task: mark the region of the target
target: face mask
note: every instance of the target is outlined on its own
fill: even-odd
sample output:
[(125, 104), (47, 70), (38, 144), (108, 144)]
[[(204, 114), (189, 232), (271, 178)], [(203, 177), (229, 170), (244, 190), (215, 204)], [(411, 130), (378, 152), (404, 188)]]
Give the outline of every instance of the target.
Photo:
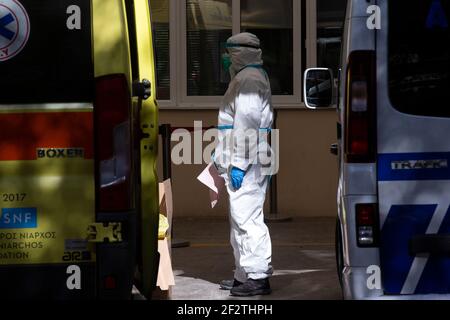
[(230, 68), (232, 63), (231, 58), (231, 57), (228, 53), (224, 53), (222, 56), (221, 60), (222, 64), (222, 68), (227, 72), (228, 72)]

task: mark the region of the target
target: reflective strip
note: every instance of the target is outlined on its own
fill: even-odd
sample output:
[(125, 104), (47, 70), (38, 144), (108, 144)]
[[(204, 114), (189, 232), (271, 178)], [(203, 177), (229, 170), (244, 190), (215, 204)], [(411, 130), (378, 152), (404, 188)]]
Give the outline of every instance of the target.
[[(218, 126), (217, 129), (220, 130), (233, 130), (234, 128), (234, 126), (228, 125), (224, 125), (222, 126)], [(271, 132), (272, 128), (259, 128), (259, 130), (264, 131)]]
[(231, 130), (235, 128), (231, 125), (224, 125), (222, 126), (218, 126), (217, 129), (220, 130)]
[(63, 112), (49, 112), (49, 111), (0, 113), (0, 151), (0, 161), (30, 161), (38, 159), (37, 149), (84, 149), (84, 159), (93, 159), (94, 155), (93, 145), (94, 127), (92, 113), (83, 111), (75, 111), (71, 112), (67, 110)]

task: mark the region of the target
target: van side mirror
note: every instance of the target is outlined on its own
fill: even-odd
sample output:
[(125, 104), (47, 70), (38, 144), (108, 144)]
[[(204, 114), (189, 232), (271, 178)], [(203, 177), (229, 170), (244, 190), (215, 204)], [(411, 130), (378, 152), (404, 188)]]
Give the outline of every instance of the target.
[(333, 102), (334, 82), (333, 73), (331, 69), (323, 68), (314, 68), (306, 70), (304, 80), (303, 88), (304, 94), (304, 99), (306, 106), (310, 109), (316, 109), (329, 108), (333, 106)]

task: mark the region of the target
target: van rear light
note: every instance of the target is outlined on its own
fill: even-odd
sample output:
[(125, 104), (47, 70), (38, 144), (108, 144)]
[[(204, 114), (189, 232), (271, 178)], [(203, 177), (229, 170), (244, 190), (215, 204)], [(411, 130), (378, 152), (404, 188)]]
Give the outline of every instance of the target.
[(97, 211), (104, 212), (113, 212), (130, 210), (132, 205), (131, 188), (131, 166), (132, 145), (131, 141), (132, 137), (131, 130), (131, 98), (127, 80), (123, 74), (118, 74), (96, 78), (96, 93), (94, 110), (95, 134), (95, 157), (96, 179), (96, 203)]
[(375, 162), (376, 148), (376, 64), (375, 53), (372, 51), (355, 51), (350, 55), (348, 64), (347, 75), (346, 93), (345, 95), (346, 107), (345, 148), (345, 155), (347, 163), (370, 163)]
[(379, 232), (378, 215), (378, 208), (377, 204), (356, 204), (356, 219), (357, 241), (359, 247), (374, 247), (378, 246), (378, 236)]
[(104, 288), (108, 290), (112, 290), (117, 288), (117, 284), (116, 277), (114, 276), (108, 276), (104, 278)]

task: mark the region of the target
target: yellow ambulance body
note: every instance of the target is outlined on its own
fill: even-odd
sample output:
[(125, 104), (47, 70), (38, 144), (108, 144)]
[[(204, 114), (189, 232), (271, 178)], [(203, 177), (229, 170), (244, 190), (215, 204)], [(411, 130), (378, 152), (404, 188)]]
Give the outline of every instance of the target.
[(66, 299), (101, 298), (130, 299), (133, 284), (149, 297), (156, 280), (158, 261), (157, 245), (158, 205), (156, 168), (158, 127), (153, 49), (149, 3), (145, 0), (0, 0), (0, 270), (1, 296), (24, 298), (31, 297)]

